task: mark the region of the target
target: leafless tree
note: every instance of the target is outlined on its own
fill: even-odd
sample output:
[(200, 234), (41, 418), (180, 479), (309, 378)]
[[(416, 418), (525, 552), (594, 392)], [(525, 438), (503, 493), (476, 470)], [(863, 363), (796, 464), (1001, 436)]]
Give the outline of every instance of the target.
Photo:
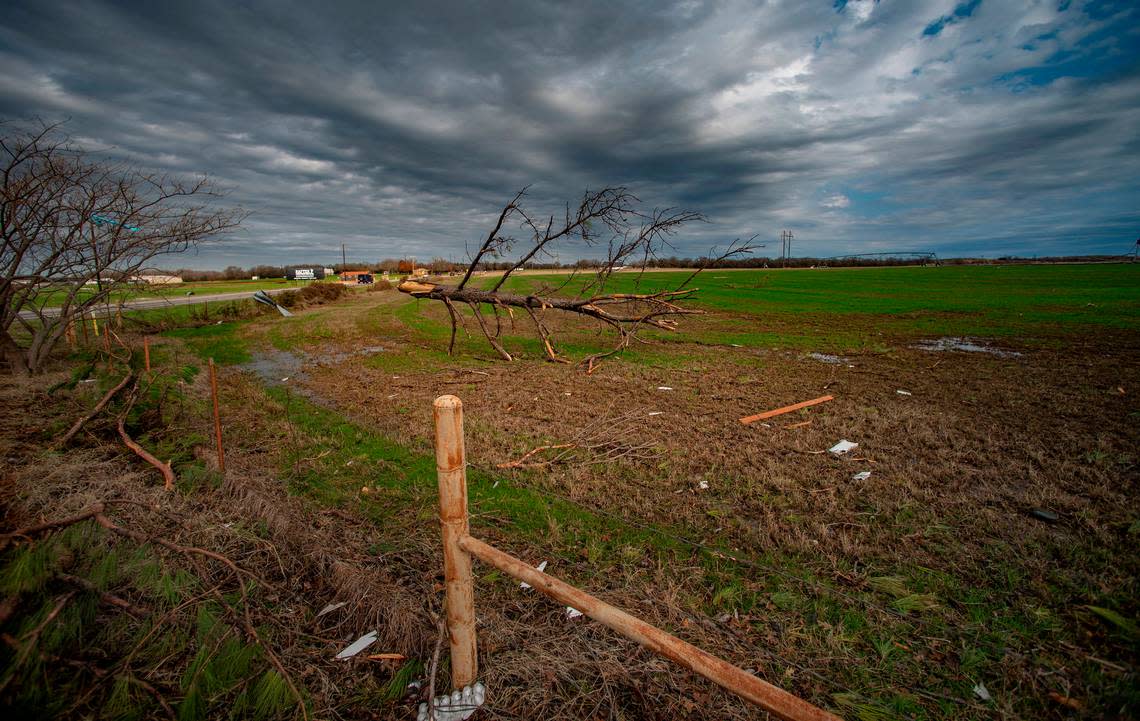
[[(525, 187), (503, 208), (494, 227), (473, 256), (460, 282), (453, 286), (409, 279), (398, 285), (399, 290), (417, 297), (438, 300), (445, 304), (451, 323), (450, 354), (453, 350), (460, 319), (456, 304), (468, 304), (481, 332), (498, 355), (507, 361), (513, 358), (502, 343), (499, 313), (518, 307), (529, 315), (549, 361), (570, 362), (559, 355), (543, 315), (549, 310), (561, 311), (592, 318), (612, 328), (617, 337), (614, 348), (584, 358), (581, 363), (591, 368), (596, 361), (624, 350), (643, 328), (649, 327), (675, 331), (678, 317), (702, 312), (683, 305), (697, 289), (688, 287), (699, 267), (674, 289), (647, 293), (607, 293), (606, 284), (617, 270), (648, 267), (661, 250), (672, 247), (669, 240), (684, 224), (705, 220), (700, 213), (672, 208), (640, 211), (640, 200), (624, 187), (608, 187), (598, 191), (587, 191), (575, 210), (568, 203), (561, 218), (532, 216), (521, 204), (527, 192)], [(606, 255), (585, 283), (577, 282), (573, 273), (560, 286), (525, 295), (502, 290), (511, 276), (528, 264), (549, 257), (558, 244), (577, 243), (580, 249), (604, 249)], [(512, 257), (506, 270), (487, 289), (468, 287), (473, 275), (482, 263)], [(751, 252), (753, 241), (737, 241), (712, 262)], [(488, 306), (496, 318), (493, 331), (484, 316), (481, 307)], [(515, 225), (526, 235), (522, 242), (503, 229)], [(578, 290), (571, 298), (555, 294), (571, 286)]]
[(211, 237), (236, 228), (244, 217), (243, 210), (215, 207), (219, 194), (205, 176), (186, 181), (146, 172), (127, 164), (98, 158), (72, 145), (56, 125), (42, 125), (30, 131), (0, 124), (0, 351), (12, 372), (37, 373), (74, 320), (109, 304), (160, 257), (180, 253)]

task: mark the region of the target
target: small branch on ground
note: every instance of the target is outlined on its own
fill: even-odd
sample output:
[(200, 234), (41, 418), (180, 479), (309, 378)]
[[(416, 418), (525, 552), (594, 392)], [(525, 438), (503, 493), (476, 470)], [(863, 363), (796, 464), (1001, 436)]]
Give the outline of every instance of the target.
[[(502, 469), (535, 468), (551, 466), (556, 464), (581, 465), (612, 462), (623, 458), (633, 460), (648, 460), (659, 457), (661, 453), (655, 449), (655, 440), (645, 440), (641, 437), (644, 431), (644, 414), (637, 412), (630, 412), (614, 417), (604, 417), (588, 425), (568, 442), (542, 445), (532, 449), (516, 460), (500, 463), (496, 467)], [(555, 451), (552, 455), (541, 456), (550, 451)]]
[(117, 394), (133, 381), (135, 377), (133, 371), (131, 371), (97, 403), (95, 407), (87, 414), (75, 422), (69, 430), (53, 445), (58, 448), (64, 446), (91, 420), (103, 410)]
[(124, 444), (137, 455), (160, 471), (164, 479), (164, 489), (168, 491), (173, 490), (176, 478), (169, 462), (164, 463), (151, 454), (129, 436), (125, 429), (125, 419), (120, 417), (117, 422), (118, 433)]
[(61, 573), (57, 576), (62, 580), (89, 592), (98, 595), (104, 603), (121, 609), (137, 619), (146, 619), (150, 614), (145, 610), (116, 595), (101, 590), (92, 582), (84, 578), (65, 573)]

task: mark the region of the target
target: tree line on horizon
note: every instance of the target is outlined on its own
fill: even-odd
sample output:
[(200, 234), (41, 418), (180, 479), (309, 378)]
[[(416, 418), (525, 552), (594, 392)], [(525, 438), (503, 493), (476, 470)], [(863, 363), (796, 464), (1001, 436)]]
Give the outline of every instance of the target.
[[(1007, 256), (998, 258), (876, 257), (852, 257), (830, 258), (798, 257), (785, 259), (766, 257), (736, 258), (718, 261), (706, 258), (688, 258), (670, 257), (653, 259), (649, 267), (673, 269), (697, 268), (722, 269), (807, 268), (885, 267), (939, 265), (1038, 264), (1084, 262), (1108, 262), (1121, 260), (1121, 256), (1099, 255), (1028, 257)], [(222, 270), (180, 269), (161, 272), (179, 276), (185, 281), (243, 280), (253, 278), (284, 278), (288, 269), (310, 267), (333, 268), (334, 273), (353, 270), (368, 270), (374, 273), (410, 274), (416, 266), (438, 275), (462, 272), (466, 266), (443, 258), (434, 258), (430, 261), (413, 265), (410, 259), (385, 258), (371, 263), (324, 264), (320, 263), (296, 263), (284, 265), (229, 266)], [(529, 270), (594, 270), (604, 262), (594, 259), (580, 259), (572, 263), (548, 262), (529, 262), (524, 267)], [(478, 271), (506, 271), (512, 263), (490, 261), (478, 263)]]

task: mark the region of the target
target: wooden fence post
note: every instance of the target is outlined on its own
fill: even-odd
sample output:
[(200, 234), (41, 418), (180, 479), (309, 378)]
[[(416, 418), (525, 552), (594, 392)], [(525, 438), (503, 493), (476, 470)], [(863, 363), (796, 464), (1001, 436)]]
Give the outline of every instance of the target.
[[(436, 436), (435, 442), (446, 589), (446, 615), (450, 641), (453, 691), (474, 684), (477, 676), (477, 661), (471, 564), (474, 557), (531, 586), (538, 591), (578, 611), (679, 665), (697, 673), (784, 721), (842, 721), (839, 717), (757, 677), (597, 598), (534, 568), (519, 559), (469, 535), (462, 405), (460, 399), (451, 395), (437, 397), (433, 406)], [(421, 705), (421, 719), (427, 714), (426, 705)]]
[(224, 475), (225, 471), (225, 463), (220, 419), (218, 393), (215, 366), (213, 358), (208, 358), (214, 418), (214, 425), (218, 458), (219, 469)]
[(151, 370), (150, 355), (149, 340), (149, 336), (144, 336), (144, 352), (145, 370), (149, 373)]
[(462, 407), (460, 399), (451, 395), (437, 397), (433, 405), (436, 438), (435, 443), (446, 592), (446, 616), (450, 645), (452, 689), (457, 690), (475, 683), (477, 676), (477, 654), (474, 618), (474, 597), (470, 556), (460, 545), (460, 540), (468, 534), (467, 492)]

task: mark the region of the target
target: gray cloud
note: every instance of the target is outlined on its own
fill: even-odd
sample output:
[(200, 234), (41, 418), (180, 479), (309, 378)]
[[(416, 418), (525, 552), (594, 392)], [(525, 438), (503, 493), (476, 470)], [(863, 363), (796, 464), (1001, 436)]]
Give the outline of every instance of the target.
[(331, 5), (211, 2), (144, 5), (44, 1), (10, 6), (0, 32), (0, 117), (70, 118), (67, 128), (79, 143), (173, 174), (207, 172), (232, 189), (230, 199), (254, 211), (243, 231), (187, 260), (198, 267), (337, 258), (343, 241), (359, 260), (407, 254), (461, 257), (515, 190), (530, 183), (535, 208), (554, 211), (589, 187), (625, 183), (651, 205), (679, 205), (705, 212), (711, 221), (678, 238), (678, 253), (694, 255), (740, 234), (775, 238), (784, 226), (797, 232), (797, 251), (822, 255), (895, 249), (928, 249), (947, 254), (1124, 252), (1140, 225), (1140, 13), (1127, 3), (981, 2), (964, 14), (955, 1), (721, 3), (694, 0), (669, 4), (518, 2)]

